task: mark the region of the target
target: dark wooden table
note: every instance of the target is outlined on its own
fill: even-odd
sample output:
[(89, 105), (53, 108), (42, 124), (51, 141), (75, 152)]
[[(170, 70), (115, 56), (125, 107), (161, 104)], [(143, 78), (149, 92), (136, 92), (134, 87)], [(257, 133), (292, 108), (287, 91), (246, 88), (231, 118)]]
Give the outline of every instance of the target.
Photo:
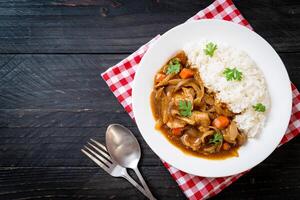
[[(157, 0), (112, 1), (106, 0), (58, 0), (54, 1), (36, 0), (1, 0), (0, 5), (0, 153), (0, 200), (17, 199), (141, 199), (145, 198), (125, 180), (112, 178), (81, 154), (80, 150), (89, 138), (97, 138), (103, 142), (106, 126), (111, 123), (121, 123), (132, 129), (142, 146), (143, 156), (140, 166), (142, 172), (154, 194), (160, 199), (186, 199), (159, 159), (146, 144), (140, 135), (135, 124), (119, 104), (100, 77), (100, 73), (135, 50), (154, 36), (182, 23), (188, 18), (211, 3), (213, 1)], [(272, 153), (270, 157), (214, 198), (218, 199), (295, 199), (300, 196), (300, 141), (299, 137)], [(234, 2), (257, 32), (273, 45), (286, 65), (291, 79), (300, 88), (300, 1), (263, 0), (259, 1), (249, 0), (242, 0)]]

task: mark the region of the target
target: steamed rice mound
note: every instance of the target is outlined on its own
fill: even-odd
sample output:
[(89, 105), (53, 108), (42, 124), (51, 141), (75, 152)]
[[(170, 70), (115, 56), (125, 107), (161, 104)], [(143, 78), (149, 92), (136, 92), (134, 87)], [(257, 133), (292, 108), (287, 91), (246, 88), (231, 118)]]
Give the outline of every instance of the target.
[[(240, 113), (233, 119), (237, 124), (239, 129), (246, 133), (249, 137), (253, 137), (260, 132), (265, 123), (267, 111), (269, 110), (270, 105), (270, 101), (264, 76), (255, 63), (246, 52), (224, 44), (214, 43), (217, 44), (217, 49), (214, 53), (213, 57), (210, 57), (205, 54), (203, 50), (208, 42), (206, 40), (198, 43), (191, 43), (184, 47), (185, 52), (191, 65), (195, 65), (199, 70), (205, 86), (216, 93), (216, 98), (220, 101), (227, 104), (230, 110), (236, 113)], [(223, 73), (226, 68), (236, 68), (243, 73), (242, 81), (227, 81)], [(266, 106), (266, 112), (258, 112), (253, 109), (253, 105), (255, 105), (260, 102)]]

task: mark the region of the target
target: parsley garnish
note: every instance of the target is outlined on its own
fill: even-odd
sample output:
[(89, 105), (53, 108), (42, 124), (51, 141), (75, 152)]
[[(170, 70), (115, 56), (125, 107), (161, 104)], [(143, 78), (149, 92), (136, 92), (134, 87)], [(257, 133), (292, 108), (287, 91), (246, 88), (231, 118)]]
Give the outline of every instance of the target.
[(235, 68), (226, 68), (223, 72), (223, 76), (224, 74), (228, 82), (229, 81), (235, 80), (237, 81), (241, 81), (243, 77), (243, 76), (242, 72), (239, 71)]
[(212, 43), (213, 42), (211, 42), (207, 44), (205, 50), (204, 48), (204, 53), (209, 56), (212, 57), (214, 53), (217, 48), (217, 45)]
[(255, 105), (251, 107), (253, 107), (255, 111), (260, 112), (265, 112), (266, 110), (265, 104), (264, 106), (262, 103), (258, 103)]
[(174, 58), (170, 60), (168, 66), (168, 68), (166, 74), (170, 74), (173, 73), (177, 74), (180, 70), (180, 60), (178, 58)]
[(216, 144), (214, 145), (221, 143), (223, 140), (223, 135), (221, 133), (217, 132), (215, 132), (213, 136), (213, 138), (210, 138), (209, 143), (212, 144)]
[(186, 117), (190, 117), (192, 114), (192, 103), (189, 101), (180, 100), (179, 103), (179, 109), (180, 115)]

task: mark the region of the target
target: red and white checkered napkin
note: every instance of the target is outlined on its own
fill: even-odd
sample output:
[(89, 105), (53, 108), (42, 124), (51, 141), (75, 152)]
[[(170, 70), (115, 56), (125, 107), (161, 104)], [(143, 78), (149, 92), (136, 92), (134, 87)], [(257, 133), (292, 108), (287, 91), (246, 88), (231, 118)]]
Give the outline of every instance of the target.
[[(113, 66), (103, 73), (101, 75), (108, 85), (110, 89), (117, 98), (118, 100), (129, 114), (131, 118), (134, 118), (132, 110), (131, 98), (132, 92), (132, 85), (136, 69), (143, 56), (147, 50), (160, 36), (158, 35), (149, 42), (141, 47), (135, 52), (114, 66)], [(245, 172), (235, 175), (229, 177), (211, 178), (195, 176), (181, 171), (171, 166), (167, 163), (163, 161), (164, 164), (185, 194), (190, 199), (205, 199), (218, 193), (242, 176)], [(199, 20), (209, 18), (221, 19), (234, 22), (247, 27), (252, 30), (252, 28), (249, 24), (243, 17), (231, 0), (217, 0), (188, 20)], [(287, 142), (298, 135), (300, 131), (300, 97), (299, 92), (295, 86), (291, 84), (293, 95), (293, 101), (292, 114), (288, 128), (280, 144), (283, 144)]]

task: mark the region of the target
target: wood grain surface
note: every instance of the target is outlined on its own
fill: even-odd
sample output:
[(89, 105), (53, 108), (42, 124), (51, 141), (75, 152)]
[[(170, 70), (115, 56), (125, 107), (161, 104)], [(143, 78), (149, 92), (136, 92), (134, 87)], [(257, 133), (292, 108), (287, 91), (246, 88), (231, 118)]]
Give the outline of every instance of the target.
[[(143, 153), (140, 168), (154, 195), (159, 199), (185, 199), (184, 195), (157, 157), (143, 140), (135, 124), (119, 104), (100, 77), (100, 73), (121, 60), (153, 37), (183, 22), (198, 11), (209, 5), (213, 1), (171, 0), (118, 1), (99, 0), (1, 0), (0, 6), (0, 200), (59, 199), (145, 199), (142, 195), (127, 182), (122, 179), (113, 178), (97, 167), (79, 151), (91, 137), (103, 142), (106, 126), (111, 123), (120, 123), (130, 128), (139, 140)], [(213, 199), (300, 199), (300, 141), (298, 137), (277, 150), (263, 162), (218, 195)], [(293, 83), (300, 88), (300, 1), (263, 0), (259, 1), (241, 0), (234, 2), (256, 31), (266, 39), (277, 51), (285, 64)]]

